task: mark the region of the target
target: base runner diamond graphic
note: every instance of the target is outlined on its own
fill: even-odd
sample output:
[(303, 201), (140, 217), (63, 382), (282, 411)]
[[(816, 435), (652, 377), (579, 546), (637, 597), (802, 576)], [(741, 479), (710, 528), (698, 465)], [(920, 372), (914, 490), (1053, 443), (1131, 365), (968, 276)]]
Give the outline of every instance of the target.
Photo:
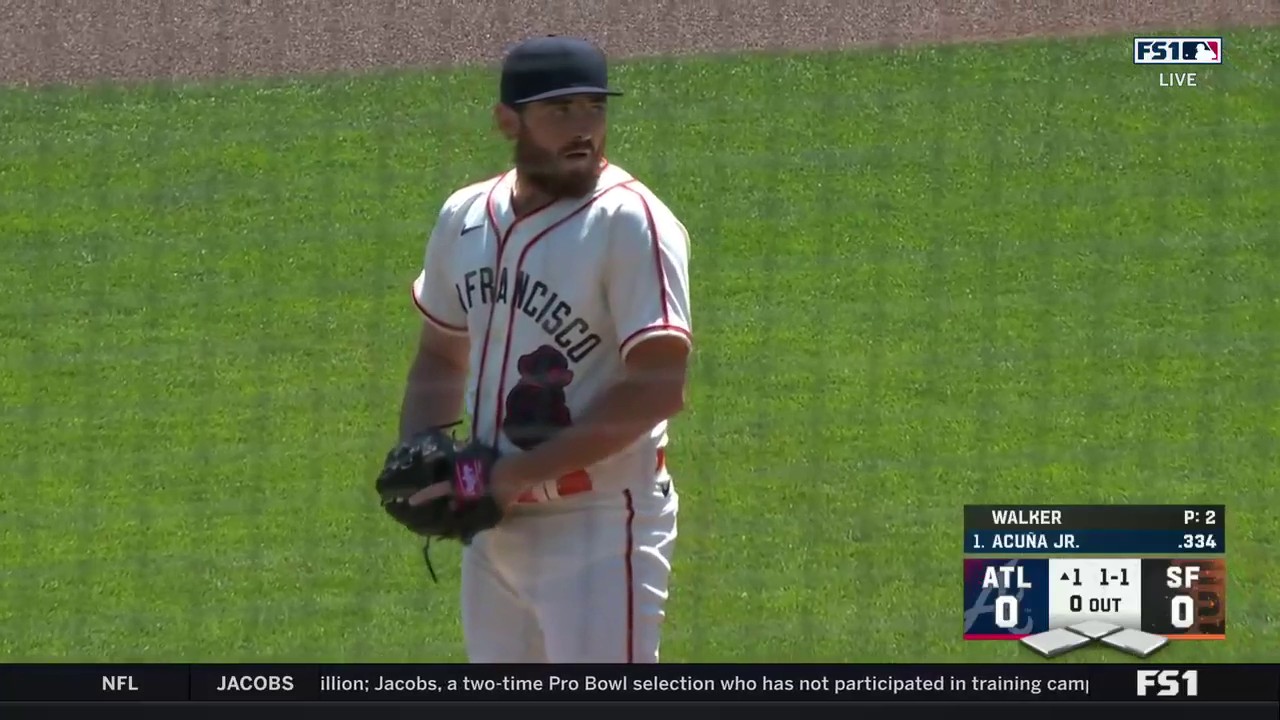
[(1021, 642), (1045, 658), (1053, 658), (1097, 641), (1109, 646), (1145, 659), (1169, 643), (1166, 637), (1143, 632), (1100, 621), (1090, 620), (1065, 628), (1060, 628), (1022, 638)]
[(1068, 629), (1093, 640), (1097, 640), (1117, 632), (1123, 630), (1123, 626), (1096, 620), (1090, 620), (1070, 626)]
[(1141, 658), (1145, 658), (1167, 645), (1169, 641), (1166, 637), (1143, 632), (1131, 629), (1125, 629), (1100, 639), (1102, 643), (1129, 653)]
[(1065, 628), (1060, 628), (1022, 638), (1022, 642), (1046, 658), (1053, 658), (1076, 649), (1092, 642), (1090, 638), (1072, 631)]

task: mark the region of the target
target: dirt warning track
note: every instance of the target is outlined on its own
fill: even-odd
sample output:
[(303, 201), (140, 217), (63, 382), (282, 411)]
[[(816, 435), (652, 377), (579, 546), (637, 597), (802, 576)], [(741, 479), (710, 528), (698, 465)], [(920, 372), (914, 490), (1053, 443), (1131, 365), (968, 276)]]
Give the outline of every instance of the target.
[(510, 42), (529, 35), (553, 33), (590, 36), (615, 57), (702, 54), (737, 51), (785, 51), (1050, 36), (1071, 36), (1145, 29), (1213, 28), (1280, 23), (1280, 4), (1273, 0), (189, 0), (187, 0), (0, 0), (0, 83), (21, 85), (107, 81), (179, 80), (401, 69), (495, 61)]

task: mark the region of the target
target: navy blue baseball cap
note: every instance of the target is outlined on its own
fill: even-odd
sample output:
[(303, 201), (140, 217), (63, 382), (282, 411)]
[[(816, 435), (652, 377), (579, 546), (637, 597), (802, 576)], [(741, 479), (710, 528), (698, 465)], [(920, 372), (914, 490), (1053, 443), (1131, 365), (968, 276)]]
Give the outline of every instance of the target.
[(588, 40), (558, 36), (530, 38), (512, 48), (503, 61), (500, 85), (500, 102), (512, 106), (558, 97), (580, 94), (622, 95), (608, 87), (606, 55)]

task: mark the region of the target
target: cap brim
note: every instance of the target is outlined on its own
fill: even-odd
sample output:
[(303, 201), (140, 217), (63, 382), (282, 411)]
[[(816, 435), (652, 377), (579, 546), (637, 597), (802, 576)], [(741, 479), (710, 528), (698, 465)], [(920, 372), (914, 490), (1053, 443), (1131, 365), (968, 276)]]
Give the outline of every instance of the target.
[(514, 104), (525, 104), (554, 98), (578, 95), (597, 95), (620, 96), (624, 93), (620, 91), (597, 87), (569, 87), (546, 92), (529, 97), (517, 100)]

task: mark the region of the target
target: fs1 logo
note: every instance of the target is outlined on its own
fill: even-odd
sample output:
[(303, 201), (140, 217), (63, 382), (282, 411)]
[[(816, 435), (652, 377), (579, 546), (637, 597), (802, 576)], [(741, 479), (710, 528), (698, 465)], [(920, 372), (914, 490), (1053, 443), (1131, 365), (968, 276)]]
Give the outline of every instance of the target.
[(1223, 39), (1219, 38), (1134, 38), (1133, 50), (1135, 64), (1221, 64), (1223, 60)]
[[(1137, 670), (1137, 695), (1143, 697), (1151, 695), (1158, 697), (1194, 697), (1198, 695), (1198, 670), (1185, 670), (1166, 669), (1162, 670)], [(1148, 692), (1155, 688), (1155, 693)]]

